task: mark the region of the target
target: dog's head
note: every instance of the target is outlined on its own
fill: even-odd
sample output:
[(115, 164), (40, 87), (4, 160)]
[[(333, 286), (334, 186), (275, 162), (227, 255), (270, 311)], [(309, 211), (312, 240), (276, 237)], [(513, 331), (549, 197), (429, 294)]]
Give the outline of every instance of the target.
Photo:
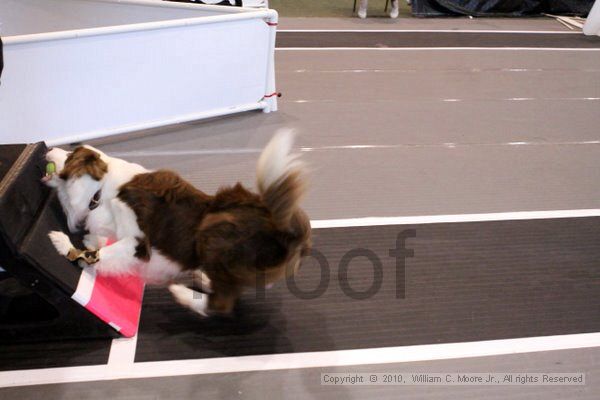
[(90, 203), (102, 185), (102, 179), (108, 171), (108, 166), (99, 152), (87, 147), (80, 146), (70, 152), (57, 148), (50, 149), (46, 156), (46, 161), (55, 163), (55, 173), (47, 176), (43, 179), (46, 185), (57, 189), (60, 202), (67, 217), (68, 225), (71, 232), (76, 232), (90, 211)]

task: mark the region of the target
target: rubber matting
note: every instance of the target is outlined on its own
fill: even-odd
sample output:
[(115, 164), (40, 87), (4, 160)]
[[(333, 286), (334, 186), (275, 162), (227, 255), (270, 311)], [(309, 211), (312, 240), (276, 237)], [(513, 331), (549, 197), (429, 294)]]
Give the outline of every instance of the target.
[[(147, 289), (141, 320), (136, 361), (153, 361), (280, 353), (321, 351), (514, 338), (600, 331), (600, 218), (564, 219), (440, 224), (409, 226), (354, 227), (314, 230), (315, 248), (323, 254), (329, 266), (329, 277), (319, 272), (318, 264), (311, 258), (304, 263), (295, 281), (297, 289), (308, 294), (321, 286), (322, 294), (310, 299), (292, 293), (283, 281), (266, 292), (265, 299), (248, 292), (239, 303), (235, 316), (230, 320), (203, 319), (175, 304), (164, 289)], [(407, 248), (414, 250), (414, 256), (406, 260), (406, 286), (397, 281), (397, 260), (390, 256), (390, 249), (395, 249), (398, 235), (412, 228), (416, 236), (407, 240)], [(347, 281), (351, 288), (341, 289), (345, 280), (338, 277), (341, 259), (368, 253), (381, 262), (381, 287), (364, 300), (349, 291), (366, 292), (373, 284), (377, 261), (358, 256), (349, 262)], [(405, 298), (400, 298), (405, 287)]]
[(558, 48), (600, 48), (600, 38), (587, 36), (580, 34), (526, 33), (528, 34), (516, 33), (445, 32), (339, 32), (315, 31), (317, 32), (277, 32), (276, 47), (281, 48), (300, 47), (309, 48), (332, 47), (398, 48), (419, 47), (516, 47), (535, 48), (539, 47)]

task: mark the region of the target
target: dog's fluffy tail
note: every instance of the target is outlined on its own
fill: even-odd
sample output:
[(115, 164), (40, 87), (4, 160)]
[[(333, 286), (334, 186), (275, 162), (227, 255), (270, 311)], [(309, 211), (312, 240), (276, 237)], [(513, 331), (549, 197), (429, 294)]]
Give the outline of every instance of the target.
[(264, 202), (270, 210), (274, 221), (278, 228), (286, 230), (290, 227), (290, 222), (306, 189), (306, 177), (304, 165), (298, 160), (298, 154), (291, 154), (294, 137), (293, 130), (285, 129), (277, 132), (262, 152), (257, 165), (257, 186)]

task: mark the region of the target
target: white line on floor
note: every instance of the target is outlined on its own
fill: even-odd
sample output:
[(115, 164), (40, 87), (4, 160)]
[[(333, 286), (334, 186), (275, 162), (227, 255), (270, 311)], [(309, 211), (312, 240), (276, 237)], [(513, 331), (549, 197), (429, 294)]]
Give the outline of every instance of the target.
[[(588, 141), (539, 142), (523, 141), (518, 141), (499, 143), (485, 143), (469, 142), (461, 143), (457, 142), (437, 143), (413, 143), (382, 145), (357, 144), (347, 145), (308, 147), (299, 147), (298, 150), (302, 152), (309, 152), (335, 150), (366, 150), (389, 149), (414, 148), (440, 148), (476, 147), (508, 146), (512, 147), (519, 146), (569, 146), (596, 145), (600, 144), (600, 140), (592, 140)], [(263, 149), (255, 148), (227, 148), (225, 149), (183, 150), (155, 151), (108, 152), (109, 156), (126, 158), (147, 157), (194, 156), (227, 155), (250, 154), (261, 153)]]
[(4, 387), (123, 379), (194, 375), (248, 371), (265, 371), (286, 369), (328, 367), (425, 361), (492, 356), (547, 351), (600, 347), (600, 332), (580, 334), (457, 343), (407, 346), (365, 349), (249, 356), (137, 363), (122, 369), (109, 365), (14, 371), (0, 372), (0, 387)]
[(369, 217), (344, 219), (314, 220), (311, 221), (311, 228), (316, 229), (346, 227), (375, 226), (392, 225), (409, 225), (443, 223), (477, 222), (490, 221), (526, 220), (541, 219), (570, 218), (596, 217), (600, 216), (600, 209), (576, 209), (574, 210), (525, 211), (490, 213), (438, 215), (418, 216), (388, 217)]
[[(512, 102), (535, 101), (545, 102), (550, 101), (554, 102), (559, 101), (600, 101), (600, 97), (566, 97), (562, 98), (558, 97), (544, 97), (536, 98), (532, 97), (510, 98), (466, 98), (462, 99), (458, 98), (446, 98), (442, 99), (430, 98), (416, 98), (411, 99), (413, 102), (418, 101), (435, 102), (439, 101), (451, 103), (466, 102)], [(294, 103), (298, 104), (317, 103), (357, 104), (362, 104), (366, 103), (371, 104), (380, 104), (384, 103), (393, 104), (398, 104), (398, 101), (390, 99), (347, 99), (343, 100), (323, 99), (298, 99), (296, 100), (279, 100), (283, 103)], [(590, 143), (589, 142), (563, 142), (576, 144), (583, 143)], [(532, 143), (547, 144), (553, 142), (530, 142)]]
[(565, 52), (570, 51), (593, 52), (600, 51), (600, 48), (562, 48), (540, 47), (276, 47), (275, 51), (554, 51)]
[(108, 361), (108, 366), (119, 368), (126, 367), (132, 365), (135, 359), (135, 356), (137, 344), (137, 335), (132, 338), (123, 338), (113, 339), (111, 345)]
[(509, 147), (522, 146), (568, 146), (591, 145), (598, 145), (600, 143), (597, 139), (592, 141), (580, 141), (558, 142), (539, 142), (517, 141), (501, 143), (461, 143), (457, 142), (435, 143), (430, 144), (426, 143), (411, 143), (391, 145), (361, 145), (357, 144), (353, 145), (324, 146), (318, 147), (302, 147), (298, 149), (303, 152), (308, 152), (332, 150), (355, 150), (378, 149), (422, 148), (437, 148), (482, 147), (509, 146)]
[[(322, 73), (326, 74), (365, 73), (383, 73), (387, 74), (392, 73), (408, 73), (425, 72), (432, 73), (441, 71), (446, 72), (474, 73), (499, 72), (524, 73), (537, 72), (566, 73), (564, 72), (587, 73), (595, 73), (600, 72), (599, 68), (545, 68), (481, 68), (477, 67), (455, 68), (448, 68), (438, 69), (431, 67), (429, 68), (390, 68), (386, 69), (374, 68), (350, 69), (306, 69), (282, 70), (277, 72), (281, 74), (298, 73)], [(557, 97), (555, 98), (541, 98), (544, 99), (594, 99), (596, 98), (574, 98), (576, 97), (564, 98)], [(284, 99), (279, 101), (286, 101)]]
[(296, 32), (309, 33), (313, 32), (318, 33), (326, 33), (330, 32), (335, 33), (339, 32), (360, 33), (366, 32), (375, 33), (489, 33), (512, 34), (574, 34), (583, 35), (582, 31), (534, 31), (512, 30), (480, 30), (440, 29), (436, 30), (414, 29), (397, 30), (391, 29), (388, 30), (384, 29), (278, 29), (277, 32)]

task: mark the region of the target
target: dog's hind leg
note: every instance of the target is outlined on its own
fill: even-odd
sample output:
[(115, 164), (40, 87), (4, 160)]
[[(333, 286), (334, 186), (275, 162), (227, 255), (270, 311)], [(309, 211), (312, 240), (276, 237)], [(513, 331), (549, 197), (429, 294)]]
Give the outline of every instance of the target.
[(214, 277), (212, 284), (212, 293), (209, 294), (207, 307), (209, 315), (216, 315), (227, 316), (231, 314), (235, 306), (237, 300), (241, 294), (243, 289), (241, 285), (225, 280)]
[(191, 289), (184, 285), (180, 284), (171, 284), (168, 288), (177, 302), (183, 306), (203, 316), (214, 315), (220, 315), (225, 316), (230, 315), (233, 310), (236, 301), (239, 295), (240, 291), (234, 289), (226, 292), (217, 292), (209, 294), (205, 294)]
[(202, 292), (206, 293), (210, 293), (212, 292), (211, 285), (211, 281), (209, 277), (201, 270), (196, 270), (193, 272), (193, 276), (194, 286), (197, 286)]
[(207, 316), (208, 295), (191, 289), (181, 284), (171, 284), (168, 288), (177, 302), (183, 306), (203, 316)]

